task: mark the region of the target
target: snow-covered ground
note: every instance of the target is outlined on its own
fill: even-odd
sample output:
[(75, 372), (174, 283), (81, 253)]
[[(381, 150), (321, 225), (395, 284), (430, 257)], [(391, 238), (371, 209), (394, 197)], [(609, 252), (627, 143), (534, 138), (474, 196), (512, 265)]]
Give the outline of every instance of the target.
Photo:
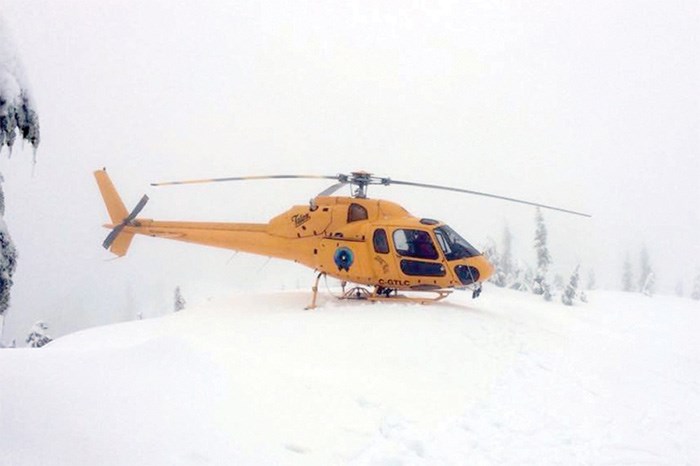
[(211, 300), (166, 317), (96, 328), (60, 338), (42, 349), (8, 349), (0, 351), (0, 465), (91, 465), (370, 464), (501, 465), (546, 464), (700, 464), (700, 304), (686, 299), (593, 291), (589, 304), (568, 307), (529, 295), (489, 287), (477, 301), (460, 293), (437, 305), (379, 304), (334, 301), (325, 295), (318, 310), (304, 311), (309, 292), (235, 295)]

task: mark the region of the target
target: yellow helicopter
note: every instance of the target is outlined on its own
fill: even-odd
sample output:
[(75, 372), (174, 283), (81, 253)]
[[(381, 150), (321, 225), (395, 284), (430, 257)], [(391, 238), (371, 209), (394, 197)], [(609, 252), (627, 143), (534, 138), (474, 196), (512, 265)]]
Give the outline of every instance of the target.
[[(458, 188), (390, 179), (361, 171), (330, 176), (298, 175), (250, 176), (152, 183), (156, 186), (267, 179), (334, 179), (334, 184), (310, 200), (309, 205), (298, 205), (264, 223), (242, 223), (159, 221), (137, 217), (149, 198), (145, 194), (132, 211), (128, 213), (106, 170), (93, 172), (112, 223), (103, 225), (111, 230), (102, 246), (118, 256), (125, 256), (135, 234), (139, 234), (217, 247), (290, 260), (307, 266), (318, 272), (312, 287), (312, 300), (307, 309), (315, 308), (320, 277), (331, 276), (341, 281), (344, 299), (388, 300), (426, 303), (443, 299), (456, 289), (470, 289), (474, 298), (479, 297), (482, 283), (492, 275), (493, 267), (483, 255), (449, 226), (437, 220), (415, 217), (397, 203), (366, 197), (369, 185), (403, 185), (452, 191), (494, 198), (590, 217), (584, 213), (512, 198)], [(337, 190), (348, 185), (352, 186), (352, 196), (332, 196)], [(347, 282), (357, 285), (346, 290)]]

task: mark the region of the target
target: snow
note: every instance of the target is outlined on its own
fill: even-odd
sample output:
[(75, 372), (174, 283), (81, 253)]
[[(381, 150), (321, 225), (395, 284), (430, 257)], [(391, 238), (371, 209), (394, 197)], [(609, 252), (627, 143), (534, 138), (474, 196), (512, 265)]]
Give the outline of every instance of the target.
[(431, 306), (338, 301), (325, 294), (318, 309), (304, 312), (310, 293), (299, 291), (262, 294), (241, 294), (189, 304), (186, 310), (169, 316), (90, 329), (60, 338), (41, 349), (4, 349), (0, 353), (0, 463), (11, 465), (63, 465), (338, 464), (417, 465), (506, 464), (700, 464), (700, 346), (697, 341), (700, 307), (697, 302), (681, 298), (598, 291), (590, 292), (590, 304), (570, 307), (529, 295), (489, 286), (477, 301), (465, 293)]

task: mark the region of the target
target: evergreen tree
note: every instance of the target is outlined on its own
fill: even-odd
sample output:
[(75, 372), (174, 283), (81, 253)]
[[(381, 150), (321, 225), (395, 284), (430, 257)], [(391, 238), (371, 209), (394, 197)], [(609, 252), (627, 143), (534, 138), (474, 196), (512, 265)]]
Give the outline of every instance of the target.
[(566, 305), (572, 306), (577, 293), (579, 278), (579, 265), (577, 265), (572, 274), (570, 278), (569, 283), (566, 288), (562, 296), (562, 302)]
[(181, 293), (180, 288), (178, 285), (175, 289), (174, 298), (174, 312), (178, 312), (186, 308), (185, 307), (186, 302)]
[(534, 274), (529, 266), (523, 266), (517, 261), (514, 266), (509, 288), (512, 289), (523, 292), (532, 292), (531, 286), (534, 279)]
[(36, 149), (40, 141), (40, 136), (38, 116), (24, 76), (24, 72), (13, 44), (9, 36), (9, 31), (4, 30), (4, 23), (0, 20), (0, 76), (0, 150), (5, 146), (11, 151), (18, 134)]
[(588, 303), (588, 298), (586, 293), (582, 290), (579, 294), (579, 299), (584, 303)]
[(632, 265), (628, 254), (627, 253), (623, 266), (623, 272), (622, 281), (623, 291), (633, 291), (633, 284)]
[(638, 290), (644, 293), (651, 275), (652, 271), (649, 255), (646, 247), (644, 245), (640, 252), (640, 272), (638, 286), (639, 284)]
[(536, 218), (535, 216), (536, 227), (534, 245), (537, 258), (537, 267), (533, 281), (532, 289), (535, 294), (542, 295), (546, 300), (550, 300), (552, 296), (550, 287), (547, 281), (548, 268), (551, 263), (551, 258), (547, 244), (547, 231), (543, 216), (539, 207), (536, 210)]
[(691, 293), (691, 299), (696, 300), (700, 300), (700, 271), (699, 269), (694, 279), (693, 288), (692, 292)]
[[(40, 141), (39, 119), (25, 79), (23, 70), (8, 34), (4, 29), (4, 24), (0, 17), (0, 153), (6, 145), (10, 154), (18, 135), (32, 145), (35, 153)], [(5, 313), (9, 305), (12, 277), (16, 267), (17, 253), (4, 220), (4, 196), (0, 180), (0, 338), (1, 340)]]
[(2, 184), (2, 175), (0, 175), (0, 316), (4, 316), (9, 306), (10, 294), (10, 289), (13, 283), (12, 277), (16, 268), (17, 258), (17, 252), (3, 219), (4, 213), (4, 198)]
[(494, 268), (493, 274), (490, 280), (497, 286), (504, 287), (506, 283), (506, 279), (502, 267), (502, 257), (498, 250), (496, 243), (492, 238), (489, 238), (483, 250), (484, 255)]
[(48, 325), (41, 321), (37, 321), (34, 325), (30, 333), (26, 339), (26, 343), (33, 348), (38, 348), (42, 347), (52, 341), (52, 338), (45, 333), (48, 329)]
[(651, 296), (654, 294), (655, 290), (655, 276), (653, 272), (649, 272), (647, 276), (647, 278), (641, 290), (642, 293), (647, 296)]
[(507, 224), (505, 224), (503, 232), (503, 252), (500, 260), (501, 270), (504, 276), (503, 286), (508, 286), (512, 281), (514, 273), (514, 263), (512, 251), (512, 243), (513, 241), (512, 234)]

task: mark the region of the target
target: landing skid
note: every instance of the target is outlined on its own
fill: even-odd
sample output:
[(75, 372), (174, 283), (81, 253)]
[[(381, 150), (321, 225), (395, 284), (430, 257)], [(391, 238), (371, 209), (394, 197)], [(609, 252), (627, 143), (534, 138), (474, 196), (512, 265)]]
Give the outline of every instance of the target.
[[(373, 291), (361, 286), (355, 286), (347, 290), (345, 288), (347, 282), (342, 282), (343, 292), (337, 298), (343, 300), (358, 300), (375, 302), (379, 301), (384, 302), (405, 302), (421, 304), (427, 304), (439, 301), (449, 296), (453, 290), (422, 290), (421, 293), (431, 293), (435, 296), (407, 296), (403, 294), (399, 294), (397, 290), (377, 287)], [(318, 292), (318, 284), (321, 278), (326, 274), (322, 272), (317, 275), (312, 290), (312, 300), (309, 306), (304, 309), (308, 310), (315, 309)]]
[(383, 293), (378, 293), (377, 290), (371, 291), (363, 287), (356, 286), (352, 288), (343, 294), (339, 299), (346, 299), (391, 302), (408, 302), (422, 304), (426, 304), (439, 301), (449, 296), (452, 292), (451, 290), (436, 290), (420, 291), (423, 293), (432, 293), (436, 296), (407, 296), (403, 294), (399, 294), (394, 289), (391, 294)]

